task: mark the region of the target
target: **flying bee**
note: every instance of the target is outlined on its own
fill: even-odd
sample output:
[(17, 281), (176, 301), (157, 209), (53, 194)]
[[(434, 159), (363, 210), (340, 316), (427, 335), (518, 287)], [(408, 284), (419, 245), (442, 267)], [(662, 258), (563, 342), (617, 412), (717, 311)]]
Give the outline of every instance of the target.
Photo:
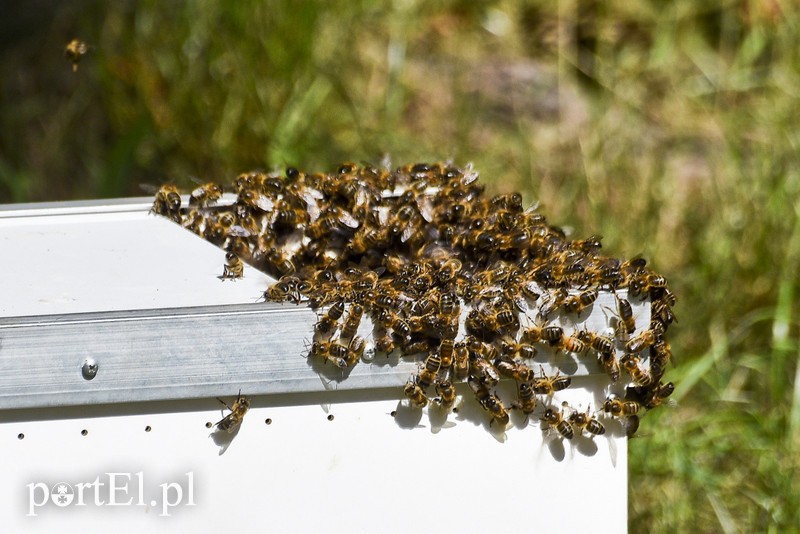
[[(568, 419), (571, 424), (581, 432), (584, 430), (590, 434), (595, 435), (601, 435), (605, 433), (606, 429), (597, 419), (595, 415), (591, 414), (590, 408), (585, 412), (580, 412), (576, 410), (571, 413)], [(567, 406), (565, 402), (563, 406)]]
[(495, 394), (491, 393), (486, 384), (478, 378), (474, 376), (470, 376), (468, 380), (469, 385), (480, 404), (492, 417), (491, 426), (495, 421), (503, 427), (509, 423), (509, 415), (505, 407), (502, 402)]
[(529, 416), (534, 410), (537, 404), (537, 402), (531, 385), (526, 382), (520, 382), (518, 388), (518, 401), (512, 403), (512, 408), (517, 409)]
[(65, 46), (64, 55), (72, 64), (72, 68), (73, 72), (76, 72), (78, 68), (78, 64), (84, 55), (88, 52), (90, 47), (84, 42), (78, 39), (73, 39)]
[(416, 407), (421, 408), (425, 407), (428, 403), (428, 399), (423, 390), (419, 385), (413, 376), (407, 381), (407, 382), (404, 388), (404, 393), (406, 396)]
[(340, 300), (334, 303), (315, 326), (316, 332), (320, 334), (326, 334), (335, 328), (336, 325), (343, 314), (345, 309), (345, 302)]
[(246, 397), (241, 395), (241, 391), (240, 389), (235, 402), (231, 408), (221, 399), (216, 398), (231, 412), (215, 424), (217, 430), (229, 433), (234, 433), (241, 424), (245, 415), (249, 409), (250, 405), (250, 400)]
[(209, 182), (193, 190), (190, 195), (189, 204), (191, 206), (204, 207), (212, 205), (222, 197), (223, 191), (222, 187), (214, 183)]
[(356, 332), (360, 324), (364, 311), (364, 307), (359, 304), (351, 304), (348, 314), (343, 325), (340, 337), (344, 339), (352, 339)]
[(532, 382), (535, 378), (535, 372), (526, 365), (522, 363), (505, 356), (506, 357), (499, 357), (494, 360), (494, 366), (498, 373), (505, 376), (510, 377), (519, 382)]
[(533, 389), (535, 393), (545, 395), (551, 396), (556, 392), (566, 389), (571, 383), (571, 378), (567, 376), (562, 376), (557, 371), (556, 375), (549, 377), (545, 374), (542, 367), (540, 366), (541, 378), (535, 378), (533, 382)]
[(165, 184), (160, 187), (156, 193), (154, 203), (149, 213), (155, 213), (171, 219), (176, 222), (180, 222), (180, 216), (179, 212), (181, 205), (181, 198), (176, 186), (169, 184)]
[(654, 380), (652, 375), (642, 367), (641, 363), (639, 358), (633, 354), (627, 353), (621, 360), (622, 365), (631, 376), (635, 384), (645, 387), (647, 387), (653, 384)]
[(220, 278), (223, 280), (235, 280), (243, 278), (244, 265), (241, 259), (233, 252), (226, 252), (226, 263), (223, 267), (223, 273)]
[(349, 354), (348, 348), (334, 341), (314, 341), (311, 347), (310, 354), (321, 358), (326, 362), (324, 363), (330, 362), (342, 369), (346, 368), (348, 366), (348, 362), (347, 358)]
[(453, 406), (456, 400), (456, 393), (455, 388), (450, 380), (442, 378), (438, 378), (435, 383), (435, 389), (438, 396), (436, 400), (439, 405), (444, 408), (447, 409)]
[(557, 409), (551, 407), (546, 409), (544, 416), (541, 420), (549, 425), (550, 428), (554, 428), (565, 438), (570, 440), (574, 437), (574, 433), (572, 427), (566, 419), (564, 418), (562, 413)]
[(566, 298), (562, 304), (562, 307), (565, 312), (579, 315), (584, 310), (593, 304), (598, 297), (599, 293), (598, 288), (583, 291), (577, 295), (571, 295)]
[(651, 409), (663, 403), (674, 391), (674, 385), (671, 381), (665, 384), (660, 383), (654, 388), (650, 389), (648, 395), (646, 395), (643, 403), (646, 408)]

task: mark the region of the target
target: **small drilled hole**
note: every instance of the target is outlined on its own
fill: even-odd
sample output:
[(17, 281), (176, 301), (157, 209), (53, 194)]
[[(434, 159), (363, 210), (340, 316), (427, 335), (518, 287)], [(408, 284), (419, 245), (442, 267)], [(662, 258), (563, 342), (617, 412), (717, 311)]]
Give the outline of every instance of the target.
[(19, 433), (17, 437), (18, 437), (19, 441), (20, 440), (24, 439), (24, 433)]
[(396, 411), (393, 411), (389, 414), (393, 417), (396, 417), (397, 413)]
[(211, 422), (208, 422), (205, 424), (206, 428), (211, 428), (213, 426)]
[(455, 407), (453, 409), (452, 407), (452, 412), (454, 413), (458, 413), (458, 409), (459, 408)]
[(269, 425), (272, 424), (272, 420), (271, 418), (267, 418), (266, 420), (265, 418), (265, 424)]
[(81, 435), (84, 436), (88, 435), (88, 430), (84, 429), (81, 431)]
[(329, 421), (333, 421), (334, 420), (334, 416), (335, 415), (331, 414), (327, 416), (327, 420)]
[(149, 425), (145, 427), (145, 432), (149, 432), (153, 429)]

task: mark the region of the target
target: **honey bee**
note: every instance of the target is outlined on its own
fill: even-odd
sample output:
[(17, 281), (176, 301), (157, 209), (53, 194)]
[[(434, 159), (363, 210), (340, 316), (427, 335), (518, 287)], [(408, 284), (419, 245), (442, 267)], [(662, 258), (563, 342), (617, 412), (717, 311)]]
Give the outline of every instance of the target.
[(537, 353), (536, 349), (533, 345), (526, 343), (518, 343), (512, 340), (501, 340), (500, 345), (500, 350), (503, 355), (512, 356), (518, 356), (525, 359), (531, 359), (535, 357)]
[(513, 403), (512, 404), (512, 408), (517, 409), (529, 416), (534, 410), (537, 404), (533, 389), (529, 383), (525, 382), (520, 382), (518, 388), (518, 401)]
[(425, 407), (428, 403), (428, 399), (423, 390), (419, 385), (414, 377), (412, 377), (407, 382), (404, 388), (404, 393), (406, 396), (416, 407), (421, 408)]
[(457, 342), (454, 347), (454, 359), (453, 372), (456, 378), (463, 380), (468, 375), (470, 362), (469, 357), (469, 351), (464, 342)]
[(635, 384), (646, 387), (651, 385), (654, 381), (652, 375), (647, 371), (643, 369), (639, 358), (632, 354), (628, 353), (620, 360), (622, 365), (631, 376)]
[(583, 353), (586, 349), (586, 344), (582, 341), (575, 335), (569, 336), (563, 335), (560, 341), (556, 346), (561, 350), (565, 352), (578, 353)]
[(231, 408), (221, 399), (216, 398), (231, 412), (215, 424), (217, 430), (229, 433), (234, 433), (241, 424), (245, 415), (249, 409), (250, 405), (250, 400), (246, 397), (241, 395), (241, 391), (240, 389), (235, 402)]
[(666, 277), (652, 273), (645, 274), (641, 274), (631, 279), (629, 282), (630, 295), (635, 296), (646, 295), (656, 289), (666, 288), (667, 284)]
[(441, 367), (441, 359), (438, 354), (432, 353), (426, 359), (424, 365), (420, 370), (417, 379), (417, 384), (424, 389), (426, 389), (435, 381)]
[[(584, 430), (590, 434), (595, 435), (601, 435), (607, 432), (605, 428), (590, 411), (590, 407), (586, 412), (580, 412), (576, 410), (571, 413), (568, 419), (571, 424), (581, 432)], [(567, 406), (565, 402), (563, 406)]]
[(216, 184), (209, 182), (193, 190), (190, 194), (189, 206), (205, 207), (213, 204), (222, 197), (223, 191), (222, 187)]
[(535, 379), (535, 375), (534, 371), (524, 364), (516, 361), (508, 357), (499, 357), (494, 360), (494, 366), (498, 373), (505, 376), (510, 377), (519, 382), (531, 382)]
[(551, 396), (556, 392), (566, 389), (571, 383), (571, 378), (566, 376), (562, 376), (557, 371), (556, 375), (549, 377), (545, 374), (542, 367), (540, 365), (541, 377), (533, 380), (533, 389), (535, 393), (545, 395)]
[(314, 341), (311, 347), (310, 354), (314, 356), (320, 357), (326, 362), (324, 363), (330, 362), (342, 369), (348, 367), (348, 362), (347, 357), (350, 355), (347, 347), (340, 344), (334, 341)]
[(570, 295), (563, 301), (562, 306), (565, 312), (578, 315), (579, 314), (594, 303), (598, 297), (599, 293), (598, 288), (593, 288), (595, 289), (586, 290), (576, 295)]
[(437, 280), (441, 285), (445, 285), (453, 281), (462, 268), (462, 262), (457, 259), (453, 258), (444, 262), (437, 272)]
[(155, 196), (154, 204), (151, 208), (150, 212), (167, 217), (176, 222), (180, 222), (180, 216), (179, 212), (181, 205), (181, 198), (175, 185), (167, 184), (160, 187)]
[(650, 329), (631, 339), (625, 345), (626, 352), (631, 353), (637, 353), (655, 344), (660, 337), (660, 333), (651, 329)]
[(273, 247), (266, 253), (266, 259), (277, 272), (282, 276), (290, 275), (296, 271), (296, 268), (290, 256), (282, 252), (278, 248)]
[(444, 408), (449, 408), (453, 406), (456, 400), (456, 393), (455, 388), (450, 380), (440, 378), (435, 381), (435, 389), (438, 396), (436, 400), (438, 404)]
[(601, 335), (587, 330), (581, 330), (576, 333), (578, 339), (589, 345), (592, 349), (602, 354), (614, 353), (614, 345), (613, 341), (610, 337)]
[(671, 360), (672, 356), (670, 345), (666, 340), (660, 339), (650, 347), (650, 369), (653, 376), (659, 378), (664, 374), (667, 363)]
[(470, 376), (468, 380), (469, 385), (482, 407), (493, 417), (490, 425), (496, 422), (503, 426), (507, 425), (509, 421), (509, 416), (507, 410), (500, 400), (495, 394), (491, 393), (486, 384), (478, 378), (474, 376)]
[(541, 420), (549, 425), (550, 428), (554, 428), (565, 438), (570, 440), (574, 437), (574, 433), (572, 427), (566, 419), (564, 418), (562, 413), (557, 409), (551, 407), (546, 409), (544, 416)]
[(76, 72), (78, 68), (78, 64), (82, 58), (89, 50), (89, 45), (78, 39), (73, 39), (65, 46), (64, 55), (72, 64), (72, 68), (73, 72)]
[(346, 339), (351, 339), (356, 333), (361, 321), (365, 309), (359, 304), (351, 304), (348, 314), (341, 331), (341, 338)]
[(223, 273), (220, 278), (223, 280), (235, 280), (243, 278), (244, 265), (241, 259), (233, 252), (226, 252), (226, 265), (223, 266)]
[(598, 352), (598, 361), (601, 365), (613, 383), (619, 381), (620, 371), (620, 366), (614, 352)]
[(459, 311), (459, 303), (457, 298), (454, 294), (447, 292), (441, 294), (438, 301), (439, 309), (442, 314), (450, 316), (457, 315)]
[(359, 336), (354, 336), (346, 348), (348, 353), (345, 357), (347, 367), (351, 367), (358, 363), (359, 360), (363, 354), (366, 344), (363, 338)]
[(276, 203), (272, 212), (271, 224), (275, 227), (280, 227), (292, 229), (299, 225), (308, 223), (310, 217), (305, 208), (293, 205), (285, 200), (281, 200)]
[(603, 407), (603, 411), (615, 417), (619, 417), (632, 416), (638, 414), (642, 406), (638, 402), (629, 400), (623, 400), (615, 395), (610, 395), (605, 401)]
[(316, 325), (315, 328), (318, 333), (325, 334), (331, 331), (336, 325), (343, 314), (344, 313), (345, 305), (343, 301), (339, 300), (331, 306), (331, 308), (327, 311)]
[(376, 351), (389, 355), (391, 353), (395, 350), (396, 346), (392, 337), (385, 333), (384, 330), (384, 334), (376, 337), (375, 342), (375, 347)]
[(439, 351), (439, 355), (441, 362), (441, 369), (447, 369), (451, 367), (453, 363), (453, 357), (455, 345), (454, 339), (450, 338), (443, 338), (440, 344)]
[(636, 327), (632, 309), (629, 300), (619, 298), (617, 297), (619, 316), (619, 325), (617, 326), (618, 334), (621, 334), (620, 338), (623, 340), (627, 340), (630, 335), (635, 331)]

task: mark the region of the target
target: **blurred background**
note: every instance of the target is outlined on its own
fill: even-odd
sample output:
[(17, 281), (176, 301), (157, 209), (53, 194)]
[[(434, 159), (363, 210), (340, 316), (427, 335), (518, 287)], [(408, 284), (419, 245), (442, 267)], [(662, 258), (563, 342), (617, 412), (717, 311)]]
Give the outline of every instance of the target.
[[(492, 193), (522, 190), (528, 203), (539, 200), (550, 223), (574, 228), (576, 238), (601, 233), (606, 254), (626, 258), (644, 254), (678, 296), (677, 323), (669, 332), (677, 364), (666, 375), (676, 383), (676, 407), (657, 410), (643, 419), (639, 436), (630, 442), (629, 520), (632, 532), (786, 532), (800, 529), (800, 390), (797, 301), (800, 254), (800, 11), (797, 0), (680, 1), (463, 1), (199, 2), (6, 1), (0, 27), (0, 203), (146, 195), (139, 185), (173, 182), (190, 189), (191, 177), (228, 183), (243, 170), (291, 166), (331, 172), (342, 161), (380, 162), (388, 154), (393, 165), (451, 159), (459, 166), (472, 161)], [(76, 36), (91, 46), (75, 72), (63, 55), (66, 44)], [(599, 490), (597, 500), (614, 500)]]

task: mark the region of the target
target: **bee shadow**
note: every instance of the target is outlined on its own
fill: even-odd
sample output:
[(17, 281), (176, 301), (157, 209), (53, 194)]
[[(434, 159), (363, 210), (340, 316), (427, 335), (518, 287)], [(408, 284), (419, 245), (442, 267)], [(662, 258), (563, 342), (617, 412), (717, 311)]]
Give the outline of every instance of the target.
[(423, 428), (423, 425), (419, 424), (422, 418), (422, 409), (412, 406), (407, 402), (403, 400), (399, 400), (397, 405), (394, 416), (395, 421), (398, 426), (405, 429)]
[(435, 434), (439, 433), (442, 429), (457, 426), (454, 422), (448, 420), (451, 409), (442, 407), (441, 405), (435, 402), (430, 402), (428, 409), (428, 417), (431, 427), (431, 432)]
[(575, 443), (575, 448), (578, 452), (584, 456), (591, 457), (595, 456), (598, 452), (598, 446), (596, 440), (590, 437), (585, 435), (577, 437), (573, 442)]
[(239, 432), (241, 425), (237, 425), (232, 432), (225, 431), (220, 429), (215, 429), (209, 436), (219, 448), (219, 456), (222, 456), (228, 449)]

